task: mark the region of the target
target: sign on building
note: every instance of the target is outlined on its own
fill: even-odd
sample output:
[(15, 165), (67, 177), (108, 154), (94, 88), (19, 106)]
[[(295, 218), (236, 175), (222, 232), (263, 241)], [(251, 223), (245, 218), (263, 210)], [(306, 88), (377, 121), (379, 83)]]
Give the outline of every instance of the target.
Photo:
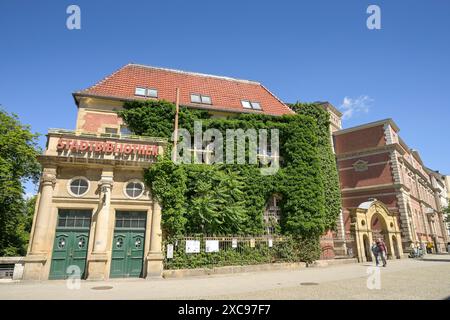
[(205, 243), (205, 250), (207, 253), (218, 252), (219, 252), (219, 241), (217, 240), (206, 240)]
[(173, 244), (168, 244), (167, 246), (167, 250), (166, 255), (167, 259), (172, 259), (173, 257)]
[(200, 241), (198, 240), (186, 240), (186, 253), (200, 253)]

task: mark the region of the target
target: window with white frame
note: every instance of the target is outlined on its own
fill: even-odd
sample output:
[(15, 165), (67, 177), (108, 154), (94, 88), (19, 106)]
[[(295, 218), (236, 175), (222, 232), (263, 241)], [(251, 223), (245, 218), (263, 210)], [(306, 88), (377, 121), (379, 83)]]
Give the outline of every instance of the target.
[(261, 110), (261, 106), (259, 102), (257, 102), (246, 100), (242, 100), (241, 103), (243, 107), (243, 108), (248, 109)]
[(89, 182), (86, 178), (82, 177), (76, 177), (69, 181), (69, 192), (73, 195), (79, 197), (84, 195), (88, 192), (89, 188)]
[(140, 87), (136, 87), (135, 90), (135, 94), (136, 96), (149, 97), (157, 98), (158, 97), (158, 93), (157, 89), (152, 88)]
[(212, 104), (212, 101), (210, 96), (198, 94), (192, 94), (190, 95), (191, 99), (191, 102), (194, 103), (208, 104)]
[(143, 194), (144, 190), (144, 186), (143, 183), (137, 180), (134, 180), (127, 183), (126, 183), (124, 191), (126, 196), (133, 199), (139, 198)]

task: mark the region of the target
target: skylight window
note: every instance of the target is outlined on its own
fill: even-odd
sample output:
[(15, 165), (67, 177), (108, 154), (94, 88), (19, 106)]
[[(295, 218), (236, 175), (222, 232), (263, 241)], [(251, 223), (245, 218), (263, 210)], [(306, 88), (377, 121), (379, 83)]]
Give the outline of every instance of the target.
[(191, 102), (194, 103), (211, 104), (212, 104), (212, 101), (210, 96), (203, 95), (197, 94), (191, 94)]
[(243, 108), (250, 109), (261, 110), (261, 106), (259, 102), (251, 102), (247, 100), (243, 100), (241, 101)]
[(146, 96), (146, 89), (144, 88), (137, 87), (135, 90), (135, 95), (142, 96)]
[(252, 109), (251, 103), (249, 101), (243, 100), (242, 102), (242, 106), (247, 109)]
[(157, 98), (158, 96), (158, 92), (156, 89), (140, 87), (136, 87), (135, 91), (135, 95), (137, 96), (150, 97)]
[(211, 98), (208, 96), (201, 96), (201, 99), (202, 103), (207, 104), (211, 104)]
[(201, 103), (201, 96), (196, 94), (191, 94), (191, 102), (196, 103)]
[(252, 108), (254, 109), (261, 110), (261, 107), (259, 103), (257, 102), (251, 102)]
[(155, 89), (147, 89), (147, 96), (156, 98), (157, 96), (158, 98), (158, 91)]

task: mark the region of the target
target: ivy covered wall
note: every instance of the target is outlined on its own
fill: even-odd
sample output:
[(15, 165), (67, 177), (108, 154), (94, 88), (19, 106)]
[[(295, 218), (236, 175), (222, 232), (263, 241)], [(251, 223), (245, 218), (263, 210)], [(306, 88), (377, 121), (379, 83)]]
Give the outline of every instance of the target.
[[(170, 159), (169, 151), (145, 172), (145, 179), (154, 196), (162, 204), (162, 224), (165, 237), (194, 233), (231, 235), (232, 234), (264, 234), (263, 214), (268, 198), (275, 193), (281, 195), (281, 222), (278, 232), (306, 238), (315, 239), (334, 226), (340, 207), (340, 194), (335, 161), (330, 142), (328, 113), (319, 106), (305, 104), (303, 109), (298, 103), (296, 109), (298, 114), (279, 117), (263, 115), (240, 114), (228, 119), (211, 118), (207, 112), (183, 107), (180, 108), (179, 127), (192, 131), (195, 120), (202, 120), (204, 129), (213, 128), (218, 129), (224, 133), (226, 129), (278, 129), (280, 133), (280, 153), (284, 163), (275, 175), (262, 176), (257, 165), (219, 164), (208, 165), (200, 164), (174, 164)], [(127, 102), (119, 114), (131, 130), (138, 135), (171, 138), (176, 107), (172, 103), (161, 101), (146, 101), (144, 102)]]

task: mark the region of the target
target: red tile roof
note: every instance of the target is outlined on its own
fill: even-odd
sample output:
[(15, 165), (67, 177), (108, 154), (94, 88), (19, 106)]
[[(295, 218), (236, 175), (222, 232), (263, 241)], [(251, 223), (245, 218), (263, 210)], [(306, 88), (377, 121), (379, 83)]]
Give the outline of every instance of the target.
[[(148, 99), (135, 95), (135, 87), (158, 89), (158, 99), (162, 99), (172, 102), (176, 101), (176, 87), (180, 88), (180, 105), (212, 110), (232, 112), (254, 112), (275, 115), (280, 115), (293, 113), (291, 109), (275, 96), (261, 84), (257, 82), (218, 76), (187, 72), (134, 64), (128, 64), (87, 89), (75, 92), (73, 96), (92, 96), (114, 98), (124, 100), (137, 99)], [(210, 96), (212, 101), (211, 105), (191, 103), (190, 93), (195, 93)], [(242, 107), (241, 100), (247, 100), (260, 103), (262, 111), (246, 109)]]

